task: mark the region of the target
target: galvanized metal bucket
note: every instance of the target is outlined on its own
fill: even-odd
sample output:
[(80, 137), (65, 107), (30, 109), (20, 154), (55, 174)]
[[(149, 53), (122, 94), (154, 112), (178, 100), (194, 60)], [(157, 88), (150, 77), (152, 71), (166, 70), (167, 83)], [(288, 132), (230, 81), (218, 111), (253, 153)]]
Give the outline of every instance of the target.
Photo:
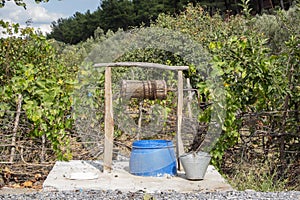
[(195, 152), (186, 154), (180, 156), (180, 160), (183, 166), (186, 176), (187, 179), (192, 180), (200, 180), (204, 179), (207, 169), (211, 159), (211, 157), (208, 153), (204, 152)]

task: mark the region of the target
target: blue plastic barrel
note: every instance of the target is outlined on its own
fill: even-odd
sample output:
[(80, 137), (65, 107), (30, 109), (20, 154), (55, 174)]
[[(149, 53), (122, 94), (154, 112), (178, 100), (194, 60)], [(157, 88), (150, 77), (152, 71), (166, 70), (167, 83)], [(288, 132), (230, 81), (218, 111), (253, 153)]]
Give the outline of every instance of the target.
[(173, 142), (168, 140), (139, 140), (133, 142), (131, 154), (130, 158), (129, 167), (130, 173), (139, 176), (154, 176), (158, 177), (166, 175), (177, 175), (176, 160)]

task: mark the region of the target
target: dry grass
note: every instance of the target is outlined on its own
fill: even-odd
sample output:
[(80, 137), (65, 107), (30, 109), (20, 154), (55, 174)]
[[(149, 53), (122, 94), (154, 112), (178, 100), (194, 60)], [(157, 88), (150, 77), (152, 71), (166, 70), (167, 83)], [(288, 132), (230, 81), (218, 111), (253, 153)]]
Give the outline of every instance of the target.
[(232, 170), (232, 174), (226, 176), (229, 183), (236, 189), (241, 191), (248, 190), (252, 190), (266, 192), (284, 191), (289, 190), (297, 190), (296, 186), (290, 187), (288, 186), (289, 178), (281, 177), (279, 176), (280, 172), (277, 168), (272, 166), (267, 162), (263, 163), (241, 163), (235, 166)]

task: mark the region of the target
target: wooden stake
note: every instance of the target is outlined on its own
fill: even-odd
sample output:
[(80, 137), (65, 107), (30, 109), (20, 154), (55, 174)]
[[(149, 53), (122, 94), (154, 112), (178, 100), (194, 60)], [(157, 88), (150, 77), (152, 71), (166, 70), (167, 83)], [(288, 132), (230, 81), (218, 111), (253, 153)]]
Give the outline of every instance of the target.
[[(192, 99), (192, 93), (189, 89), (188, 94), (187, 108), (188, 114), (188, 116), (191, 120), (193, 116), (192, 115), (191, 103)], [(191, 89), (190, 79), (188, 78), (186, 79), (187, 83), (187, 88), (190, 89)]]
[(113, 116), (112, 97), (111, 69), (110, 67), (106, 67), (105, 70), (105, 132), (104, 151), (104, 171), (106, 171), (111, 172), (112, 166), (113, 143), (114, 125)]
[(144, 101), (142, 99), (139, 103), (139, 112), (138, 127), (138, 133), (136, 138), (137, 138), (138, 141), (140, 138), (141, 133), (142, 121), (142, 119), (143, 115), (142, 117), (143, 112), (142, 114), (143, 109), (143, 105)]
[(12, 141), (11, 146), (12, 144), (10, 159), (9, 163), (10, 162), (11, 164), (14, 160), (16, 148), (16, 139), (17, 133), (19, 122), (20, 115), (21, 111), (22, 99), (22, 94), (18, 94), (17, 109), (14, 125), (13, 132)]
[(178, 170), (181, 170), (180, 160), (179, 158), (183, 153), (184, 155), (184, 149), (181, 134), (182, 119), (183, 101), (183, 75), (182, 71), (178, 71), (178, 96), (177, 115), (177, 125), (176, 144), (176, 151), (178, 162)]

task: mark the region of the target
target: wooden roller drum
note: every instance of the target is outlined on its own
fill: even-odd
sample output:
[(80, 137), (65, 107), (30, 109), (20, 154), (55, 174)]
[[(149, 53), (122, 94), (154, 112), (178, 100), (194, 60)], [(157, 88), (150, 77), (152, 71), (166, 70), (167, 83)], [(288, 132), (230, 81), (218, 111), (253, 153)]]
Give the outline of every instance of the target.
[(167, 95), (167, 85), (165, 81), (163, 80), (149, 80), (145, 81), (133, 80), (123, 80), (121, 84), (121, 96), (122, 98), (131, 99), (129, 98), (146, 99), (153, 100), (157, 99), (161, 100), (166, 99)]

